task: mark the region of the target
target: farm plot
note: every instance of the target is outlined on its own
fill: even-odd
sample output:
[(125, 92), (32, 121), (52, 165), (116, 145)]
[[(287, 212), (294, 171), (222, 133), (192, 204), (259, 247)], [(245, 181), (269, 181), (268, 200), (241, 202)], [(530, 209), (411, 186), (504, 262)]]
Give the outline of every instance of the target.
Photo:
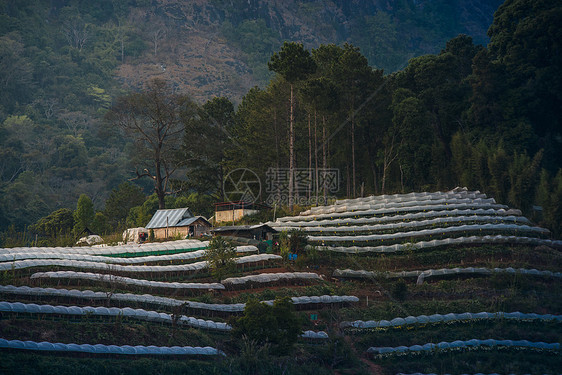
[[(469, 373), (551, 373), (562, 367), (560, 358), (562, 302), (557, 296), (562, 295), (562, 242), (552, 238), (549, 232), (522, 216), (520, 211), (498, 204), (483, 193), (457, 189), (447, 192), (406, 194), (337, 201), (333, 206), (314, 207), (297, 216), (282, 218), (269, 225), (279, 230), (303, 229), (309, 246), (300, 248), (297, 261), (275, 254), (258, 254), (254, 246), (237, 247), (236, 270), (220, 280), (214, 279), (204, 259), (206, 242), (183, 241), (128, 248), (36, 248), (0, 249), (0, 325), (3, 350), (32, 352), (64, 343), (83, 356), (98, 356), (90, 350), (97, 345), (115, 346), (109, 356), (157, 357), (146, 352), (147, 348), (164, 353), (167, 347), (177, 351), (177, 357), (198, 358), (236, 357), (243, 350), (257, 350), (235, 338), (232, 321), (241, 317), (247, 304), (257, 300), (271, 306), (278, 297), (287, 297), (303, 325), (298, 344), (298, 361), (318, 364), (329, 371), (355, 368), (367, 372), (377, 365), (386, 373), (450, 372)], [(210, 356), (179, 353), (185, 347), (190, 354), (197, 348), (209, 348)], [(173, 361), (174, 354), (159, 355)]]
[[(560, 352), (560, 336), (551, 333), (560, 330), (558, 322), (562, 307), (555, 296), (561, 292), (562, 241), (552, 239), (548, 230), (536, 226), (519, 211), (497, 203), (485, 194), (458, 188), (450, 192), (420, 193), (341, 200), (330, 206), (314, 207), (296, 216), (282, 218), (267, 224), (281, 231), (301, 230), (308, 240), (307, 252), (316, 253), (314, 262), (339, 285), (344, 285), (361, 298), (356, 307), (339, 309), (340, 327), (350, 336), (355, 348), (361, 351), (372, 361), (385, 365), (397, 372), (407, 371), (416, 372), (424, 368), (433, 355), (469, 357), (472, 351), (508, 356), (515, 352), (524, 353), (521, 358), (532, 358), (540, 351), (546, 356)], [(425, 363), (421, 368), (411, 368), (408, 363)], [(400, 364), (387, 358), (400, 356)], [(490, 368), (486, 371), (501, 372), (501, 368)], [(480, 327), (487, 336), (476, 335)], [(472, 372), (468, 365), (462, 372)], [(532, 326), (533, 332), (529, 332), (525, 325)]]
[[(45, 330), (43, 322), (49, 322), (54, 328), (68, 324), (85, 325), (99, 333), (98, 325), (116, 324), (133, 329), (154, 324), (172, 332), (187, 329), (216, 333), (202, 333), (204, 339), (196, 338), (191, 346), (185, 346), (185, 334), (177, 335), (176, 345), (166, 346), (157, 338), (135, 338), (135, 345), (113, 342), (95, 343), (83, 336), (82, 341), (67, 337), (68, 343), (47, 340), (37, 341), (31, 328), (28, 334), (20, 330), (3, 329), (4, 335), (0, 344), (2, 349), (66, 353), (71, 352), (93, 355), (172, 356), (194, 356), (225, 355), (213, 345), (198, 346), (212, 340), (221, 342), (229, 338), (223, 335), (232, 329), (225, 320), (244, 311), (245, 303), (220, 303), (220, 293), (226, 286), (242, 291), (257, 285), (299, 286), (322, 280), (319, 274), (308, 272), (286, 272), (251, 274), (271, 267), (278, 271), (280, 256), (273, 254), (256, 254), (257, 248), (253, 246), (238, 246), (235, 260), (237, 277), (215, 282), (209, 279), (208, 264), (204, 261), (206, 242), (179, 241), (166, 244), (106, 248), (22, 248), (0, 249), (0, 266), (4, 281), (18, 285), (0, 284), (0, 320), (5, 328), (16, 327), (23, 322)], [(354, 296), (314, 295), (289, 299), (297, 309), (321, 308), (321, 306), (348, 306), (358, 301)], [(327, 339), (327, 333), (315, 330), (307, 330), (301, 334), (304, 343)], [(197, 294), (205, 298), (190, 300), (180, 298), (187, 294), (192, 297)], [(264, 300), (266, 304), (273, 305), (273, 300)], [(60, 288), (72, 285), (78, 289)], [(195, 316), (183, 315), (194, 312)], [(212, 316), (219, 320), (208, 320)]]

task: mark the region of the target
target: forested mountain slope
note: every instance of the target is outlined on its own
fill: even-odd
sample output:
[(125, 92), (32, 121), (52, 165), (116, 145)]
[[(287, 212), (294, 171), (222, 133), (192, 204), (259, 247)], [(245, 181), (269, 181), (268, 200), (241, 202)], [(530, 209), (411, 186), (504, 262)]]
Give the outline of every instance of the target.
[(98, 210), (112, 188), (132, 176), (128, 140), (105, 129), (101, 119), (115, 98), (155, 77), (164, 78), (178, 92), (186, 93), (198, 102), (217, 96), (224, 96), (236, 103), (256, 84), (263, 86), (274, 76), (267, 68), (267, 61), (285, 40), (303, 41), (306, 48), (317, 48), (320, 44), (350, 42), (359, 47), (371, 66), (390, 72), (403, 68), (412, 56), (440, 51), (448, 40), (460, 33), (472, 34), (475, 43), (487, 43), (486, 32), (499, 1), (334, 1), (145, 1), (99, 1), (57, 0), (49, 1), (0, 1), (0, 151), (3, 162), (0, 168), (0, 227), (5, 228), (12, 224), (21, 229), (60, 207), (73, 207), (81, 193), (89, 194)]

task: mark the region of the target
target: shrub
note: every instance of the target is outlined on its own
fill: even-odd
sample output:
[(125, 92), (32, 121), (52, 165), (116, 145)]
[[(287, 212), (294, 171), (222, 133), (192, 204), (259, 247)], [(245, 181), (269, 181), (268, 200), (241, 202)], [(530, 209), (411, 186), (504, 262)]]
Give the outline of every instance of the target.
[(247, 302), (243, 316), (237, 319), (232, 321), (233, 329), (233, 336), (240, 338), (245, 337), (250, 340), (261, 345), (271, 345), (271, 352), (277, 355), (287, 354), (291, 351), (301, 332), (302, 323), (294, 311), (294, 307), (288, 297), (275, 299), (273, 306), (268, 305), (253, 298)]
[(236, 265), (234, 260), (236, 256), (236, 250), (229, 241), (220, 236), (212, 238), (209, 244), (206, 255), (206, 259), (209, 265), (210, 272), (214, 278), (220, 281), (226, 276), (234, 272), (236, 268)]
[(402, 279), (401, 279), (394, 283), (392, 287), (391, 294), (394, 298), (401, 302), (405, 300), (407, 296), (408, 292), (408, 288), (406, 282)]

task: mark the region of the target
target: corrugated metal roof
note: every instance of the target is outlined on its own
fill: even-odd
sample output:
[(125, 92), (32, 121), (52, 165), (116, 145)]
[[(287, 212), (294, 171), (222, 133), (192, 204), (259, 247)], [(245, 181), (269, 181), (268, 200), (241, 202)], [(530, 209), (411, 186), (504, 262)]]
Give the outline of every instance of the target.
[(201, 219), (210, 226), (211, 226), (207, 219), (201, 216), (194, 216), (196, 217), (187, 218), (180, 221), (176, 226), (187, 226), (193, 223), (199, 219)]
[(270, 232), (275, 232), (275, 230), (268, 225), (266, 224), (257, 224), (255, 225), (247, 225), (231, 226), (227, 226), (217, 227), (213, 229), (213, 232), (234, 231), (247, 231), (262, 228), (265, 230), (272, 231)]
[(150, 221), (146, 226), (147, 229), (163, 228), (168, 227), (173, 227), (178, 226), (178, 223), (184, 219), (191, 218), (193, 217), (193, 215), (188, 208), (179, 208), (177, 209), (165, 209), (159, 210), (155, 213)]

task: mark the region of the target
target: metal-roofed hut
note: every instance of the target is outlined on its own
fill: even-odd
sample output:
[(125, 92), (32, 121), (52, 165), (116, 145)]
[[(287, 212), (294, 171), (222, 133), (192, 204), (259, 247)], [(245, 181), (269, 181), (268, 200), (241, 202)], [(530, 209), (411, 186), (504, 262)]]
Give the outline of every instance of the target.
[(215, 203), (215, 213), (214, 217), (215, 223), (228, 222), (234, 222), (239, 220), (243, 217), (249, 215), (255, 214), (262, 210), (271, 208), (266, 205), (255, 202), (254, 203), (241, 201), (231, 201), (229, 202)]
[(149, 230), (153, 229), (155, 238), (159, 239), (173, 237), (179, 235), (183, 236), (196, 237), (209, 233), (212, 226), (208, 220), (201, 216), (194, 216), (188, 208), (180, 208), (176, 209), (161, 209), (156, 212), (146, 227)]
[(273, 240), (273, 235), (278, 232), (267, 224), (257, 224), (255, 225), (224, 226), (214, 228), (212, 231), (214, 235), (219, 235), (223, 236), (251, 239), (259, 241)]

